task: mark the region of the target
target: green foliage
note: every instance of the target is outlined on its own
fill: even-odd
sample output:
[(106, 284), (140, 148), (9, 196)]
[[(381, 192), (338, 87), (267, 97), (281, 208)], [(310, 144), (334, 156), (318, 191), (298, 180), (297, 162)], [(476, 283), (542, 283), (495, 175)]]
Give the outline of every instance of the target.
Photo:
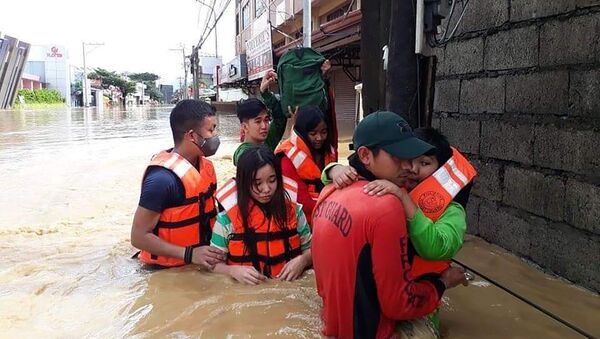
[(145, 72), (141, 73), (135, 73), (129, 74), (129, 78), (134, 81), (143, 82), (154, 82), (160, 78), (159, 76), (153, 73)]
[(88, 74), (88, 78), (91, 79), (102, 80), (102, 88), (107, 89), (112, 85), (120, 88), (124, 96), (131, 93), (135, 93), (135, 83), (127, 80), (122, 76), (118, 74), (114, 71), (109, 71), (105, 69), (101, 68), (96, 68), (95, 71)]
[(61, 103), (65, 101), (61, 96), (60, 92), (54, 89), (37, 89), (33, 90), (27, 89), (20, 89), (17, 94), (19, 96), (23, 96), (26, 104), (31, 104), (35, 103), (44, 104), (48, 104)]

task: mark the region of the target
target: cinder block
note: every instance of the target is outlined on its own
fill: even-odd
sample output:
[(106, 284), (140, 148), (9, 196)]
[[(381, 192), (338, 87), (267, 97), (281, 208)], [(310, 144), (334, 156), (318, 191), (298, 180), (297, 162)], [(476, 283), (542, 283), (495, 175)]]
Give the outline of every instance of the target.
[(487, 37), (485, 44), (485, 70), (500, 70), (531, 67), (537, 65), (538, 55), (538, 31), (536, 26), (525, 27), (503, 31)]
[[(457, 29), (455, 34), (458, 35), (468, 32), (478, 31), (500, 26), (508, 21), (508, 14), (509, 0), (477, 0), (479, 1), (470, 2), (463, 18)], [(455, 26), (462, 10), (461, 4), (457, 4), (456, 8), (450, 24), (450, 30)], [(441, 26), (446, 27), (446, 21), (443, 21)]]
[(475, 38), (467, 40), (449, 43), (446, 47), (444, 61), (446, 74), (460, 74), (480, 72), (483, 68), (483, 38)]
[(600, 95), (597, 94), (600, 93), (600, 69), (589, 71), (575, 71), (571, 72), (570, 79), (569, 99), (570, 107), (570, 115), (577, 116), (585, 116), (589, 117), (600, 118)]
[(499, 208), (493, 204), (482, 202), (480, 206), (480, 210), (479, 225), (481, 236), (485, 239), (521, 256), (528, 256), (530, 251), (531, 237), (530, 231), (531, 227), (529, 222), (511, 214), (504, 208)]
[(580, 182), (576, 180), (568, 180), (566, 185), (565, 214), (565, 221), (577, 228), (591, 232), (600, 235), (600, 186)]
[(542, 114), (562, 114), (568, 112), (569, 82), (569, 75), (567, 71), (538, 73), (507, 77), (506, 84), (506, 112), (512, 112)]
[(435, 82), (434, 110), (437, 111), (454, 112), (458, 112), (459, 100), (459, 96), (460, 80), (441, 80)]
[(575, 0), (554, 0), (550, 1), (546, 0), (511, 0), (511, 20), (512, 22), (545, 17), (565, 13), (575, 9)]
[(481, 141), (481, 154), (485, 156), (499, 159), (516, 161), (526, 164), (532, 164), (533, 160), (533, 143), (534, 135), (532, 126), (525, 124), (517, 124), (490, 120), (482, 122)]
[(442, 132), (448, 139), (451, 144), (455, 146), (463, 152), (473, 154), (479, 154), (479, 141), (480, 137), (479, 134), (480, 126), (479, 128), (480, 121), (451, 118), (447, 118), (442, 120)]
[(555, 169), (570, 171), (577, 173), (598, 176), (600, 169), (600, 133), (592, 131), (582, 131), (566, 129), (559, 129), (554, 126), (537, 126), (535, 130), (534, 157), (534, 164), (544, 167)]
[(482, 200), (482, 199), (475, 195), (471, 194), (466, 210), (467, 218), (467, 233), (475, 235), (479, 235), (479, 210)]
[(547, 176), (539, 172), (512, 167), (506, 167), (504, 175), (504, 190), (503, 201), (508, 205), (528, 211), (537, 215), (546, 217), (558, 221), (564, 220), (565, 188), (563, 180), (559, 177), (551, 176)]
[(532, 232), (530, 256), (532, 260), (541, 266), (550, 270), (558, 274), (571, 281), (596, 291), (600, 291), (600, 270), (594, 268), (594, 265), (600, 262), (600, 237), (586, 234), (568, 225), (560, 223), (549, 223), (545, 225), (532, 225)]
[(474, 182), (473, 193), (492, 201), (502, 201), (502, 184), (501, 175), (502, 165), (489, 162), (477, 161), (471, 161), (478, 171), (478, 175)]
[(505, 77), (498, 77), (496, 78), (481, 78), (469, 80), (463, 80), (461, 85), (460, 96), (460, 113), (501, 113), (504, 111), (505, 91)]
[(561, 21), (555, 20), (544, 23), (540, 32), (540, 66), (563, 65), (585, 63), (589, 63), (600, 60), (600, 14), (575, 17), (565, 21)]

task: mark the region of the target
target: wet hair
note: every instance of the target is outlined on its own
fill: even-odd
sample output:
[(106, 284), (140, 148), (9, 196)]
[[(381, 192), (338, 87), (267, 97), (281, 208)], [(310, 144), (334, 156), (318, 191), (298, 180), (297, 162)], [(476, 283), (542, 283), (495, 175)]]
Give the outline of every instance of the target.
[[(444, 165), (452, 156), (452, 150), (446, 137), (437, 130), (429, 127), (414, 129), (414, 134), (420, 139), (436, 147), (436, 148), (425, 155), (435, 156), (438, 163), (438, 168)], [(453, 200), (460, 204), (466, 210), (473, 182), (471, 182), (464, 187), (454, 198)]]
[(170, 116), (170, 125), (172, 132), (174, 143), (178, 144), (183, 140), (183, 136), (190, 130), (198, 127), (206, 117), (215, 116), (216, 112), (216, 108), (213, 106), (203, 101), (187, 99), (178, 102), (172, 110)]
[(249, 236), (249, 229), (248, 220), (250, 212), (249, 208), (252, 199), (251, 192), (253, 188), (256, 174), (258, 170), (267, 165), (272, 166), (275, 172), (277, 183), (277, 187), (270, 202), (266, 204), (261, 204), (255, 201), (263, 210), (268, 217), (273, 217), (278, 226), (283, 230), (287, 230), (287, 205), (286, 200), (290, 199), (287, 193), (284, 189), (282, 172), (280, 163), (276, 158), (272, 150), (263, 145), (257, 145), (246, 149), (239, 158), (237, 164), (236, 181), (238, 189), (238, 205), (241, 213), (245, 237)]
[(328, 131), (327, 137), (320, 150), (314, 150), (307, 135), (318, 126), (321, 121), (326, 123), (324, 113), (316, 106), (303, 106), (298, 109), (294, 126), (295, 132), (300, 136), (310, 149), (313, 152), (325, 153), (329, 151), (331, 143), (330, 141), (331, 135), (328, 128)]
[(260, 100), (256, 98), (249, 98), (249, 99), (241, 101), (237, 104), (236, 111), (237, 116), (241, 123), (255, 118), (263, 111), (268, 111), (266, 105)]
[(430, 144), (436, 148), (424, 154), (430, 156), (435, 156), (438, 163), (438, 168), (445, 164), (452, 156), (452, 150), (448, 141), (446, 137), (437, 130), (428, 126), (423, 128), (414, 129), (414, 133), (416, 137)]

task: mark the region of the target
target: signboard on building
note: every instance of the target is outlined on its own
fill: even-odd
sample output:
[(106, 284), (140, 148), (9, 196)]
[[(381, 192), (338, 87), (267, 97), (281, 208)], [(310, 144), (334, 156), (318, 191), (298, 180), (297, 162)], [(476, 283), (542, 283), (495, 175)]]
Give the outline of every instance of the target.
[(48, 58), (63, 58), (63, 54), (61, 50), (63, 48), (60, 48), (56, 46), (53, 46), (47, 51), (46, 56)]
[(231, 83), (246, 77), (247, 73), (246, 66), (246, 54), (237, 55), (234, 59), (227, 63), (222, 66), (220, 70), (221, 72), (221, 79), (220, 83), (224, 84)]
[(248, 74), (248, 80), (252, 80), (260, 78), (269, 70), (273, 68), (272, 42), (271, 37), (271, 30), (270, 26), (268, 26), (255, 35), (246, 42), (246, 50)]

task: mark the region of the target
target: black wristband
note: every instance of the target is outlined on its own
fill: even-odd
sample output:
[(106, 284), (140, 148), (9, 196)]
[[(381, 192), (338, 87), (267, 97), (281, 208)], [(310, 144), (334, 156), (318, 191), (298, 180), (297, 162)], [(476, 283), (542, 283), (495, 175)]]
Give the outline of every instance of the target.
[(194, 247), (190, 246), (187, 246), (185, 249), (184, 258), (184, 262), (187, 264), (191, 264), (192, 262), (193, 251)]

